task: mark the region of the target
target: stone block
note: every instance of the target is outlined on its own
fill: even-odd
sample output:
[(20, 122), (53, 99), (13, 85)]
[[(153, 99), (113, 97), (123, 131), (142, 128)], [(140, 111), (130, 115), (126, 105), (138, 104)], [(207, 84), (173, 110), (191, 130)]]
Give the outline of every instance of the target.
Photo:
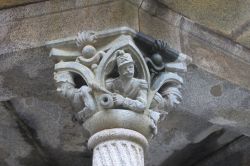
[(41, 0), (2, 0), (0, 5), (0, 9), (14, 7), (19, 5), (23, 5), (31, 3), (36, 3), (40, 1), (43, 1)]
[(244, 32), (238, 37), (236, 41), (249, 48), (250, 48), (250, 28), (249, 30)]
[(169, 45), (172, 48), (180, 51), (180, 30), (174, 26), (156, 17), (149, 14), (142, 10), (139, 11), (140, 23), (140, 31), (157, 39), (160, 39), (166, 41)]
[(0, 30), (7, 33), (3, 33), (2, 39), (3, 45), (2, 43), (0, 47), (1, 49), (0, 54), (16, 51), (23, 49), (31, 48), (40, 46), (45, 45), (46, 42), (57, 39), (76, 35), (76, 33), (85, 30), (103, 30), (116, 27), (127, 26), (132, 28), (137, 29), (138, 23), (138, 9), (133, 5), (125, 1), (118, 1), (111, 3), (106, 3), (95, 6), (92, 6), (84, 8), (79, 8), (72, 10), (67, 10), (63, 12), (57, 13), (53, 13), (46, 15), (24, 19), (18, 21), (10, 22), (3, 25)]
[(0, 22), (1, 24), (16, 21), (21, 21), (19, 20), (30, 18), (37, 17), (54, 13), (62, 12), (67, 10), (71, 10), (90, 7), (112, 2), (112, 0), (73, 0), (67, 1), (69, 0), (64, 0), (56, 1), (58, 0), (51, 1), (47, 1), (39, 0), (39, 2), (37, 3), (33, 3), (25, 5), (14, 7), (16, 8), (12, 8), (1, 10), (0, 11)]
[(231, 36), (232, 31), (236, 29), (243, 24), (249, 19), (250, 13), (249, 9), (250, 5), (250, 1), (235, 1), (219, 0), (221, 1), (215, 0), (207, 0), (203, 1), (195, 0), (191, 1), (177, 0), (160, 0), (160, 2), (166, 5), (173, 10), (176, 11), (202, 25), (228, 36)]
[(139, 8), (141, 5), (143, 1), (144, 0), (126, 0), (129, 2), (133, 4)]
[(197, 65), (198, 67), (218, 76), (231, 82), (239, 85), (246, 88), (250, 89), (250, 81), (249, 76), (250, 68), (248, 63), (243, 61), (238, 60), (233, 57), (231, 57), (230, 53), (226, 52), (215, 46), (211, 45), (207, 42), (202, 40), (199, 38), (188, 33), (182, 31), (181, 42), (182, 40), (182, 50), (185, 54), (190, 55), (193, 59), (193, 63)]
[(241, 45), (232, 41), (231, 39), (227, 38), (224, 37), (200, 25), (199, 25), (184, 17), (183, 18), (180, 26), (181, 30), (187, 34), (189, 34), (195, 38), (199, 38), (198, 39), (203, 41), (211, 46), (215, 47), (222, 51), (226, 53), (225, 56), (230, 56), (235, 58), (235, 60), (239, 60), (243, 61), (247, 63), (250, 63), (250, 57), (248, 56), (250, 51), (248, 49)]
[(167, 22), (167, 23), (177, 27), (177, 29), (180, 25), (181, 19), (183, 19), (183, 16), (177, 13), (172, 10), (171, 10), (165, 6), (161, 4), (157, 1), (148, 0), (144, 0), (141, 6), (141, 10), (143, 10), (152, 16), (156, 17), (163, 21)]
[(249, 90), (239, 87), (227, 81), (217, 77), (215, 77), (207, 72), (201, 70), (194, 65), (190, 65), (188, 69), (188, 73), (184, 76), (183, 100), (182, 104), (176, 109), (189, 112), (209, 121), (211, 123), (246, 135), (250, 134), (249, 126), (248, 122), (250, 106), (249, 100), (250, 94)]

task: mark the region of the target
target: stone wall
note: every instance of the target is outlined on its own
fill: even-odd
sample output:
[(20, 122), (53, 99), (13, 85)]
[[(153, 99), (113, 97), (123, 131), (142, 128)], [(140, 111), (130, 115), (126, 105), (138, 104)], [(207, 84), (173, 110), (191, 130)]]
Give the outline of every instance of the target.
[[(200, 22), (201, 17), (192, 17), (188, 18), (172, 10), (179, 10), (178, 4), (183, 4), (176, 1), (177, 5), (172, 6), (170, 1), (137, 0), (86, 0), (59, 1), (44, 1), (33, 3), (26, 1), (21, 5), (15, 3), (0, 7), (5, 9), (0, 10), (0, 63), (0, 98), (1, 102), (0, 145), (0, 165), (17, 166), (44, 165), (58, 165), (62, 166), (73, 165), (91, 165), (91, 153), (86, 148), (86, 139), (84, 133), (79, 125), (72, 122), (71, 117), (73, 113), (69, 103), (56, 95), (53, 79), (53, 70), (54, 64), (48, 56), (49, 54), (48, 41), (75, 36), (79, 31), (88, 30), (101, 30), (118, 27), (126, 26), (160, 39), (166, 40), (173, 49), (180, 50), (193, 58), (193, 62), (188, 68), (188, 72), (184, 78), (183, 103), (174, 111), (170, 113), (166, 121), (161, 124), (159, 134), (152, 142), (145, 161), (148, 166), (159, 165), (184, 165), (209, 165), (226, 161), (228, 155), (223, 155), (224, 151), (236, 156), (235, 159), (242, 159), (242, 163), (237, 163), (233, 166), (240, 166), (250, 160), (247, 154), (248, 146), (242, 151), (239, 147), (244, 143), (249, 144), (250, 127), (248, 122), (250, 117), (250, 76), (250, 51), (244, 43), (229, 37), (226, 33), (218, 33), (217, 28), (213, 29), (204, 22)], [(230, 151), (230, 146), (234, 146), (235, 151)], [(229, 33), (238, 27), (231, 27)], [(245, 23), (244, 17), (241, 23)], [(184, 15), (189, 16), (183, 11)], [(203, 153), (199, 154), (202, 149)]]

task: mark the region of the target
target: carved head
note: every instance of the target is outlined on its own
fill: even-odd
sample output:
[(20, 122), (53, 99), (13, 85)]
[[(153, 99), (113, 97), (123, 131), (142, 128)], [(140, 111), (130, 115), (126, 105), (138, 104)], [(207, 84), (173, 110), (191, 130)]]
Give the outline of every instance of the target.
[(117, 54), (117, 63), (119, 75), (122, 77), (128, 78), (132, 78), (134, 75), (134, 62), (130, 54), (128, 53), (126, 53), (122, 50), (118, 50), (116, 54)]

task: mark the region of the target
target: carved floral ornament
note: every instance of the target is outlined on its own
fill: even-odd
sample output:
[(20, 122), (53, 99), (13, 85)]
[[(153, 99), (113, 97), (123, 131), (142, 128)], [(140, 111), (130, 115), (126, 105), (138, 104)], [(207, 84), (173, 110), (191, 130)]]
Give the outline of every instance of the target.
[(53, 47), (49, 55), (56, 61), (54, 76), (58, 92), (61, 96), (69, 99), (77, 112), (74, 117), (91, 135), (106, 129), (121, 128), (137, 131), (149, 139), (157, 133), (157, 123), (164, 118), (168, 111), (175, 107), (175, 105), (180, 103), (182, 99), (180, 90), (183, 80), (176, 72), (186, 72), (187, 68), (187, 64), (191, 62), (191, 58), (184, 54), (171, 49), (164, 41), (157, 40), (128, 28), (120, 28), (107, 31), (93, 32), (87, 31), (79, 33), (76, 38), (70, 38), (49, 43)]

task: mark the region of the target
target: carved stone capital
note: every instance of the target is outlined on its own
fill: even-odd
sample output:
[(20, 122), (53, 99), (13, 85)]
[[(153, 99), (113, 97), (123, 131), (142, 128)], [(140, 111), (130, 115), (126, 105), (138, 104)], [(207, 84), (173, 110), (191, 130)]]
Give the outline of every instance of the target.
[[(113, 29), (108, 31), (92, 32), (87, 31), (79, 33), (78, 36), (52, 42), (48, 43), (52, 47), (50, 55), (56, 62), (54, 76), (58, 92), (61, 96), (69, 99), (74, 107), (76, 112), (74, 119), (81, 123), (84, 128), (90, 133), (91, 137), (89, 144), (91, 148), (95, 148), (94, 143), (96, 139), (109, 137), (108, 131), (116, 133), (119, 133), (123, 140), (128, 141), (126, 137), (134, 132), (138, 132), (144, 137), (139, 139), (150, 139), (157, 134), (157, 124), (175, 105), (180, 103), (182, 98), (180, 90), (183, 80), (176, 72), (185, 72), (187, 69), (187, 64), (191, 62), (191, 58), (184, 54), (171, 49), (164, 41), (157, 40), (128, 28), (122, 27), (123, 28)], [(135, 133), (133, 139), (137, 138)]]

